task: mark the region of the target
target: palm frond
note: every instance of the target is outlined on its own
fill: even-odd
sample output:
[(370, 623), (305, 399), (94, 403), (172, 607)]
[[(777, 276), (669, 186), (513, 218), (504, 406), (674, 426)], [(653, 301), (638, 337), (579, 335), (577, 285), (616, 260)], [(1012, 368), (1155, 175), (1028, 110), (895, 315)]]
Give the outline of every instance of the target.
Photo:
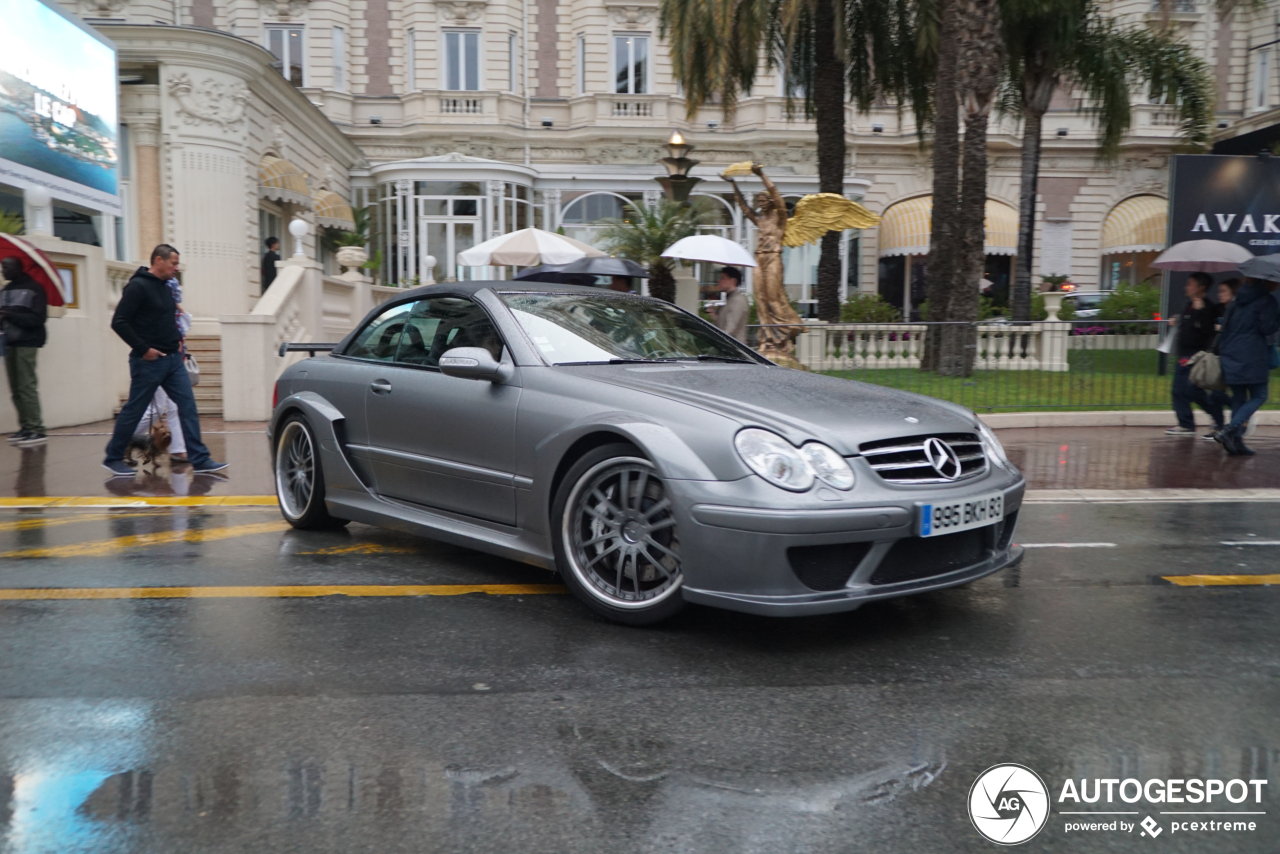
[(19, 235), (23, 234), (25, 226), (25, 220), (21, 214), (13, 213), (4, 211), (0, 211), (0, 233), (7, 234)]
[(602, 248), (614, 255), (639, 263), (652, 271), (656, 268), (671, 269), (673, 261), (662, 258), (661, 253), (678, 240), (696, 233), (698, 226), (706, 222), (707, 216), (702, 210), (663, 199), (652, 209), (633, 203), (627, 205), (625, 217), (600, 220), (597, 224), (604, 226), (597, 239)]

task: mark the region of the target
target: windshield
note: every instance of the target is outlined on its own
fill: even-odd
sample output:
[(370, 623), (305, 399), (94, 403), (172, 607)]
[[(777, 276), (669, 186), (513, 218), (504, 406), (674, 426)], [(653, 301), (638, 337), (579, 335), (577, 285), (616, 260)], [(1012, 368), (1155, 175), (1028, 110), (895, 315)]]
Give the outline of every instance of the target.
[(522, 293), (501, 294), (517, 320), (548, 362), (555, 365), (608, 363), (620, 361), (660, 361), (695, 360), (757, 362), (752, 352), (685, 313), (664, 303), (624, 296)]

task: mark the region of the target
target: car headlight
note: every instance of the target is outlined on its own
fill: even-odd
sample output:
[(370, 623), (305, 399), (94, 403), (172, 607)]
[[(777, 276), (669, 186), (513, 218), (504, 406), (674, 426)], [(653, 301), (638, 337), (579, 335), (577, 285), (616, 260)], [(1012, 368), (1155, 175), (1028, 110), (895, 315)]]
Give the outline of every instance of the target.
[(798, 450), (783, 438), (771, 432), (754, 427), (740, 431), (733, 440), (740, 457), (753, 471), (769, 482), (788, 490), (803, 491), (811, 488), (814, 478), (813, 471)]
[(975, 417), (980, 437), (986, 449), (988, 455), (1007, 468), (1012, 466), (1005, 452), (1001, 443), (994, 433), (982, 420)]
[(799, 450), (780, 436), (769, 431), (757, 428), (748, 428), (739, 432), (734, 441), (737, 452), (750, 469), (769, 482), (791, 491), (805, 491), (813, 485), (815, 478), (839, 489), (847, 490), (852, 488), (855, 480), (853, 472), (845, 460), (833, 449), (819, 442), (808, 442)]
[(855, 481), (854, 473), (844, 458), (833, 449), (819, 442), (808, 442), (800, 448), (800, 453), (816, 477), (831, 486), (841, 490), (849, 490), (853, 488)]

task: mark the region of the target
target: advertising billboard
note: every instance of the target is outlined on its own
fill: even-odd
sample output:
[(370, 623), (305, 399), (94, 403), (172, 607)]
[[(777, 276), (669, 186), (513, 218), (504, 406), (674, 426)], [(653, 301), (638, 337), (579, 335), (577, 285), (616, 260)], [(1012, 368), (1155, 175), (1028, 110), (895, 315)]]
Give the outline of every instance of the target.
[(106, 213), (120, 215), (118, 189), (119, 142), (116, 50), (108, 40), (53, 6), (37, 0), (0, 0), (0, 145), (0, 182), (24, 189), (42, 185), (56, 199)]
[[(1280, 157), (1205, 155), (1178, 155), (1173, 158), (1171, 169), (1169, 221), (1169, 245), (1189, 240), (1214, 239), (1241, 245), (1257, 256), (1280, 252)], [(1169, 275), (1168, 308), (1169, 313), (1180, 311), (1185, 302), (1183, 287), (1188, 273), (1175, 272)], [(1225, 273), (1214, 276), (1218, 282), (1234, 274)]]

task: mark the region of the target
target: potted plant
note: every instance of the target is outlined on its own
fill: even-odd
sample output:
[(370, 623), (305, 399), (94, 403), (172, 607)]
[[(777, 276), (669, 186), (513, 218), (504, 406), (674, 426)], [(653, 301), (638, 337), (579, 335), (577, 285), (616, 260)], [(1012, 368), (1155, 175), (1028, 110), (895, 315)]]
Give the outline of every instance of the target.
[(365, 248), (369, 240), (369, 216), (367, 207), (353, 210), (354, 230), (338, 230), (331, 235), (331, 242), (336, 248), (335, 254), (337, 261), (342, 267), (355, 270), (363, 267), (370, 258)]
[(1076, 288), (1070, 281), (1068, 275), (1043, 275), (1041, 279), (1041, 289), (1048, 320), (1055, 321), (1059, 319), (1058, 315), (1062, 305), (1062, 298)]

